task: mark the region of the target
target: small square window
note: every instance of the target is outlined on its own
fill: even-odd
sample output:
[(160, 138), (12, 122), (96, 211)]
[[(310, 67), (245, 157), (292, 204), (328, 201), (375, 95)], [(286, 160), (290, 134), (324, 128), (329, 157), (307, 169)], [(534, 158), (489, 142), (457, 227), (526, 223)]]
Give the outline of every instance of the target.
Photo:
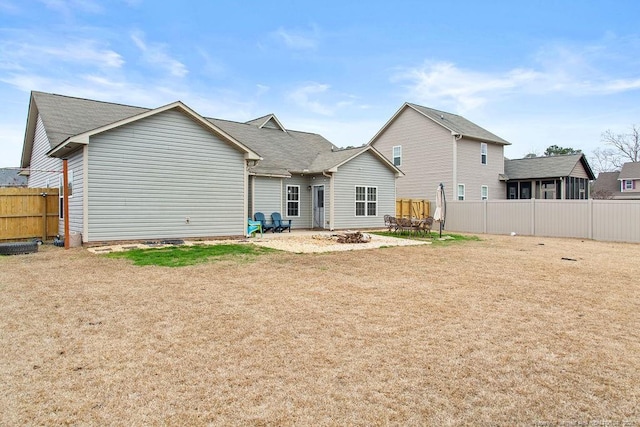
[(626, 190), (632, 190), (633, 188), (633, 180), (625, 180), (624, 183), (625, 183), (624, 188)]

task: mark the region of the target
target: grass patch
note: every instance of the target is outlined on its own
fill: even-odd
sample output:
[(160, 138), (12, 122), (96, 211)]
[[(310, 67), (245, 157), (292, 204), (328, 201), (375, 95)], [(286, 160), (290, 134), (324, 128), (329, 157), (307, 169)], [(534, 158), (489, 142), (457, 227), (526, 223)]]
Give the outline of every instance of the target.
[(213, 259), (217, 260), (233, 258), (238, 260), (245, 261), (252, 259), (261, 254), (275, 251), (273, 249), (247, 244), (222, 244), (214, 245), (175, 246), (171, 247), (143, 249), (137, 249), (121, 252), (117, 252), (106, 254), (107, 257), (114, 258), (124, 258), (133, 261), (134, 265), (141, 266), (146, 266), (151, 265), (169, 267), (180, 267), (192, 265), (209, 261)]
[(437, 245), (445, 245), (453, 243), (469, 241), (478, 241), (482, 240), (478, 236), (472, 235), (463, 235), (447, 233), (442, 235), (442, 238), (439, 237), (439, 232), (432, 232), (430, 236), (428, 235), (409, 233), (402, 233), (385, 231), (370, 232), (373, 234), (383, 236), (401, 238), (422, 241), (430, 241)]

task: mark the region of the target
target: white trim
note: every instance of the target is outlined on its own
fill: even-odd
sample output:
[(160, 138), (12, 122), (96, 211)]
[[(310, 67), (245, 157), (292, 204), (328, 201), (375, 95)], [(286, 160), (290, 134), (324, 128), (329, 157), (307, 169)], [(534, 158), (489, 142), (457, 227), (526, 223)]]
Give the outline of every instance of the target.
[[(399, 167), (402, 165), (402, 145), (397, 145), (392, 147), (392, 162), (394, 166)], [(398, 149), (399, 153), (396, 157), (396, 149)], [(396, 164), (396, 158), (398, 158), (398, 164)]]
[[(299, 218), (301, 209), (301, 200), (300, 185), (294, 184), (287, 184), (285, 188), (286, 200), (286, 205), (284, 209), (286, 217), (293, 218)], [(297, 215), (289, 215), (289, 202), (297, 203)], [(297, 200), (289, 200), (289, 188), (293, 188), (297, 188)]]
[(89, 196), (88, 173), (88, 165), (89, 147), (85, 145), (83, 148), (82, 156), (83, 168), (83, 199), (82, 203), (83, 219), (83, 223), (82, 227), (83, 231), (83, 236), (82, 237), (85, 242), (89, 242), (89, 204), (88, 200)]
[(80, 134), (68, 138), (62, 143), (50, 150), (46, 155), (54, 157), (69, 144), (80, 144), (84, 145), (89, 144), (90, 137), (121, 126), (176, 108), (181, 110), (201, 125), (217, 134), (245, 153), (245, 158), (249, 160), (261, 160), (261, 157), (246, 146), (235, 139), (218, 127), (204, 118), (179, 100), (170, 104), (151, 110), (142, 113)]
[[(489, 196), (488, 186), (486, 185), (482, 185), (481, 188), (481, 194), (480, 196), (481, 200), (488, 200)], [(486, 189), (486, 195), (484, 194), (485, 192)]]
[[(379, 197), (378, 186), (354, 185), (354, 217), (377, 217), (378, 215)], [(358, 193), (357, 188), (364, 188), (365, 190), (364, 197), (366, 198), (363, 200), (357, 200)], [(358, 208), (357, 210), (358, 203), (364, 203), (364, 215), (357, 215)], [(375, 203), (375, 215), (369, 215), (368, 212), (369, 203)], [(369, 189), (375, 189), (375, 200), (369, 200)]]
[(488, 163), (488, 150), (487, 143), (483, 142), (480, 143), (481, 159), (481, 164), (483, 165), (487, 165)]
[[(456, 189), (456, 200), (459, 201), (464, 201), (465, 199), (465, 184), (457, 184)], [(462, 194), (460, 194), (460, 190), (462, 189)], [(462, 198), (459, 197), (462, 196)]]
[(267, 116), (265, 121), (259, 126), (259, 128), (263, 128), (269, 121), (274, 120), (277, 125), (279, 126), (280, 130), (286, 133), (287, 133), (287, 130), (285, 128), (277, 118), (274, 114), (271, 114)]

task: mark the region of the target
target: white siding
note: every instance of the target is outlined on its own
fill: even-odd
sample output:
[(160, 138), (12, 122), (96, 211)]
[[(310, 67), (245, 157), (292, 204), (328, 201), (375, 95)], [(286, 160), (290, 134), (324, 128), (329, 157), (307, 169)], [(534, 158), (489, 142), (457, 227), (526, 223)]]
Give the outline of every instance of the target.
[(160, 113), (92, 137), (88, 148), (88, 225), (90, 241), (244, 235), (246, 231), (243, 154), (180, 112), (173, 110)]
[[(381, 163), (373, 154), (366, 152), (338, 168), (334, 179), (335, 191), (334, 210), (335, 218), (334, 225), (335, 229), (359, 228), (378, 228), (384, 226), (383, 215), (388, 214), (394, 215), (395, 211), (395, 193), (394, 189), (395, 179), (394, 172)], [(377, 187), (377, 216), (355, 216), (355, 186)], [(329, 211), (327, 206), (324, 211)], [(329, 191), (328, 187), (325, 191)]]
[(410, 108), (406, 108), (396, 118), (384, 132), (371, 144), (392, 162), (394, 146), (402, 146), (402, 164), (399, 168), (407, 175), (398, 179), (396, 185), (397, 198), (413, 198), (434, 200), (437, 187), (440, 182), (444, 183), (447, 197), (453, 197), (452, 179), (453, 169), (453, 139), (449, 131)]

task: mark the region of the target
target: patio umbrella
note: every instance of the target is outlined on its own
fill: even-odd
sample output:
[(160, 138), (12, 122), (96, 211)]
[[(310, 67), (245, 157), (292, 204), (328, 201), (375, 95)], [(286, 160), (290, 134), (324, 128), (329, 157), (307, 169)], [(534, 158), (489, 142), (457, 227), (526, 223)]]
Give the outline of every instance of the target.
[(440, 183), (437, 189), (436, 194), (436, 208), (433, 216), (434, 220), (439, 222), (440, 233), (440, 237), (442, 237), (442, 231), (444, 227), (445, 223), (446, 213), (446, 200), (443, 183)]

